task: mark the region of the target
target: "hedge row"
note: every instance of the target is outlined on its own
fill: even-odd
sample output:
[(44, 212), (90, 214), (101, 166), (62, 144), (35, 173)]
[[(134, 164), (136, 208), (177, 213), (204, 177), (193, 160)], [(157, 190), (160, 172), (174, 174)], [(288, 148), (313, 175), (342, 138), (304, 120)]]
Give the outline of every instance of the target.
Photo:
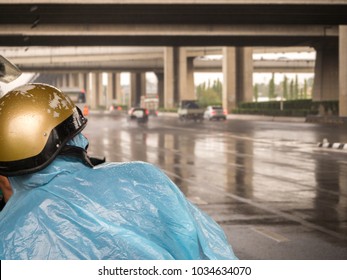
[(281, 108), (281, 101), (257, 102), (241, 103), (237, 108), (232, 111), (232, 113), (239, 114), (257, 114), (261, 115), (284, 116), (297, 116), (304, 117), (308, 115), (337, 115), (339, 114), (338, 110), (339, 106), (338, 101), (312, 101), (312, 99), (304, 99), (302, 100), (291, 100), (282, 102), (282, 111)]

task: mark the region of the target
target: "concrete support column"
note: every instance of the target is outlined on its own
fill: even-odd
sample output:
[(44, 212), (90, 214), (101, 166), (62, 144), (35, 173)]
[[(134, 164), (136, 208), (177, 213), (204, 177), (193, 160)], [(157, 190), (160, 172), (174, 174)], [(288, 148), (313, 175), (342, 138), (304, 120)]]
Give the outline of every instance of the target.
[(98, 73), (89, 73), (89, 79), (87, 95), (87, 101), (91, 108), (94, 109), (98, 108), (101, 104), (100, 103), (101, 97), (103, 93), (102, 90), (102, 73), (96, 72)]
[(223, 47), (223, 60), (222, 64), (223, 74), (223, 86), (222, 101), (223, 107), (227, 109), (229, 112), (237, 106), (236, 91), (236, 47)]
[(115, 85), (114, 81), (115, 77), (114, 73), (107, 73), (107, 81), (106, 98), (106, 109), (108, 109), (114, 102), (115, 104)]
[(339, 58), (338, 46), (335, 44), (331, 44), (327, 45), (323, 45), (316, 47), (315, 77), (314, 79), (313, 94), (313, 101), (333, 100), (337, 100), (339, 96), (338, 92), (339, 92), (338, 74), (339, 68), (338, 64)]
[(347, 25), (344, 25), (339, 27), (339, 116), (342, 117), (347, 117)]
[(178, 76), (177, 65), (178, 49), (175, 47), (165, 47), (164, 50), (164, 104), (164, 108), (174, 108), (175, 104), (175, 96), (178, 97), (178, 91), (177, 84)]
[(69, 87), (69, 74), (63, 74), (62, 77), (62, 87)]
[(194, 85), (194, 69), (193, 62), (194, 58), (192, 57), (187, 58), (187, 53), (186, 48), (181, 47), (179, 51), (179, 100), (190, 99), (194, 99), (196, 98), (195, 94)]
[(130, 93), (129, 106), (139, 106), (141, 101), (141, 96), (145, 96), (146, 94), (146, 77), (145, 73), (131, 73), (130, 82)]
[(116, 99), (117, 104), (122, 104), (126, 103), (124, 102), (122, 89), (121, 82), (121, 73), (115, 73), (113, 74), (114, 76), (115, 90), (115, 94), (114, 98)]
[(97, 72), (98, 80), (98, 85), (97, 83), (98, 90), (97, 90), (99, 98), (98, 96), (99, 103), (98, 101), (98, 104), (99, 106), (103, 106), (103, 108), (106, 104), (106, 92), (104, 91), (103, 78), (103, 74), (104, 73), (100, 72), (98, 74)]
[(63, 87), (63, 76), (62, 75), (58, 75), (56, 81), (56, 86), (59, 88)]
[(120, 73), (108, 73), (108, 78), (106, 96), (106, 108), (108, 108), (113, 104), (118, 104), (116, 105), (122, 104), (121, 91), (120, 77)]
[(96, 107), (96, 95), (94, 89), (94, 87), (95, 73), (88, 73), (87, 76), (87, 86), (86, 91), (87, 97), (86, 95), (87, 102), (91, 109), (97, 108)]
[(228, 47), (223, 47), (223, 96), (222, 101), (224, 109), (225, 108), (230, 112), (237, 107), (238, 103), (243, 102), (251, 102), (253, 98), (253, 58), (252, 60), (253, 49), (249, 47), (242, 48)]
[(58, 83), (59, 79), (57, 75), (56, 74), (55, 78), (52, 79), (52, 86), (54, 86), (58, 88), (59, 88)]
[(73, 78), (72, 77), (72, 73), (68, 73), (67, 76), (67, 87), (69, 88), (73, 87), (72, 82)]
[(86, 90), (87, 86), (87, 74), (85, 73), (78, 73), (78, 76), (77, 87), (80, 89)]
[(162, 73), (158, 73), (158, 72), (154, 74), (156, 75), (158, 82), (157, 89), (157, 93), (159, 101), (159, 107), (162, 108), (164, 107), (164, 74)]
[(253, 98), (253, 56), (252, 58), (253, 52), (253, 48), (249, 47), (245, 47), (241, 48), (236, 48), (236, 63), (237, 61), (236, 67), (237, 71), (236, 72), (237, 86), (236, 90), (237, 98), (237, 103), (242, 102), (252, 102)]
[(70, 87), (78, 87), (78, 81), (79, 83), (78, 79), (79, 79), (78, 73), (71, 73), (70, 76), (69, 80), (70, 82)]
[(68, 76), (68, 87), (71, 88), (76, 87), (77, 85), (75, 79), (75, 73), (71, 73), (67, 74)]

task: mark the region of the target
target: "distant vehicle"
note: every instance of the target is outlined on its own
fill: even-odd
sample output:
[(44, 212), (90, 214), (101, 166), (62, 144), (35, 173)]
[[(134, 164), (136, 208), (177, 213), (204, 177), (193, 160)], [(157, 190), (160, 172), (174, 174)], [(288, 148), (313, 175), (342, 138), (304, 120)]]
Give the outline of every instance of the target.
[(71, 99), (75, 104), (78, 107), (82, 110), (84, 116), (90, 115), (89, 114), (89, 107), (86, 102), (86, 96), (85, 91), (84, 89), (74, 88), (63, 88), (65, 87), (61, 88), (61, 91)]
[(205, 111), (204, 114), (204, 118), (210, 120), (226, 120), (227, 115), (227, 111), (220, 106), (208, 106)]
[(204, 108), (201, 108), (198, 103), (197, 100), (182, 100), (180, 103), (178, 110), (178, 115), (180, 120), (184, 121), (186, 120), (203, 121), (204, 112)]
[(149, 112), (148, 109), (139, 107), (132, 107), (128, 112), (128, 120), (129, 122), (133, 121), (137, 121), (138, 124), (143, 123), (147, 123), (148, 121)]
[(86, 96), (85, 91), (84, 89), (74, 88), (61, 88), (61, 91), (71, 99), (76, 105), (78, 104), (82, 104), (86, 103)]
[(119, 115), (123, 114), (123, 110), (122, 106), (113, 104), (109, 107), (109, 112), (114, 115)]
[(149, 110), (149, 115), (152, 116), (153, 116), (157, 117), (158, 115), (158, 111), (154, 109), (149, 109), (148, 112)]
[(158, 116), (158, 114), (159, 100), (157, 96), (146, 95), (141, 97), (141, 107), (144, 108), (148, 109), (150, 117), (151, 116)]

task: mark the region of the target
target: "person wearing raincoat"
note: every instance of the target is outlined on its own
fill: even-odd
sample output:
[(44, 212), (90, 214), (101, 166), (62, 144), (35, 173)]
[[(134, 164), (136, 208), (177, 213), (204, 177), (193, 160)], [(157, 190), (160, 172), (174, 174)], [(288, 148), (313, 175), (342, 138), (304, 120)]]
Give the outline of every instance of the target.
[(152, 164), (141, 162), (113, 163), (105, 163), (94, 165), (95, 161), (87, 155), (88, 140), (81, 133), (87, 122), (80, 110), (57, 88), (43, 84), (27, 84), (11, 91), (0, 99), (0, 174), (8, 177), (14, 193), (0, 213), (0, 259), (91, 259), (113, 259), (135, 260), (172, 259), (237, 259), (220, 226), (187, 200), (175, 184), (159, 169)]

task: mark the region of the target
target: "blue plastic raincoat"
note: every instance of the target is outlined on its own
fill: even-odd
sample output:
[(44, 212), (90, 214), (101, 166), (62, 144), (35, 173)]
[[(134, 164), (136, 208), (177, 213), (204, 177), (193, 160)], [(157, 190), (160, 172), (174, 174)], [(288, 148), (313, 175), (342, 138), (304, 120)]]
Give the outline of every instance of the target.
[[(236, 258), (221, 228), (209, 217), (203, 213), (188, 201), (173, 182), (162, 171), (150, 164), (141, 162), (121, 163), (105, 163), (93, 168), (87, 166), (75, 157), (58, 156), (49, 166), (37, 173), (9, 178), (15, 192), (0, 214), (0, 259), (161, 259), (232, 259)], [(81, 133), (68, 143), (85, 148), (88, 143)]]

